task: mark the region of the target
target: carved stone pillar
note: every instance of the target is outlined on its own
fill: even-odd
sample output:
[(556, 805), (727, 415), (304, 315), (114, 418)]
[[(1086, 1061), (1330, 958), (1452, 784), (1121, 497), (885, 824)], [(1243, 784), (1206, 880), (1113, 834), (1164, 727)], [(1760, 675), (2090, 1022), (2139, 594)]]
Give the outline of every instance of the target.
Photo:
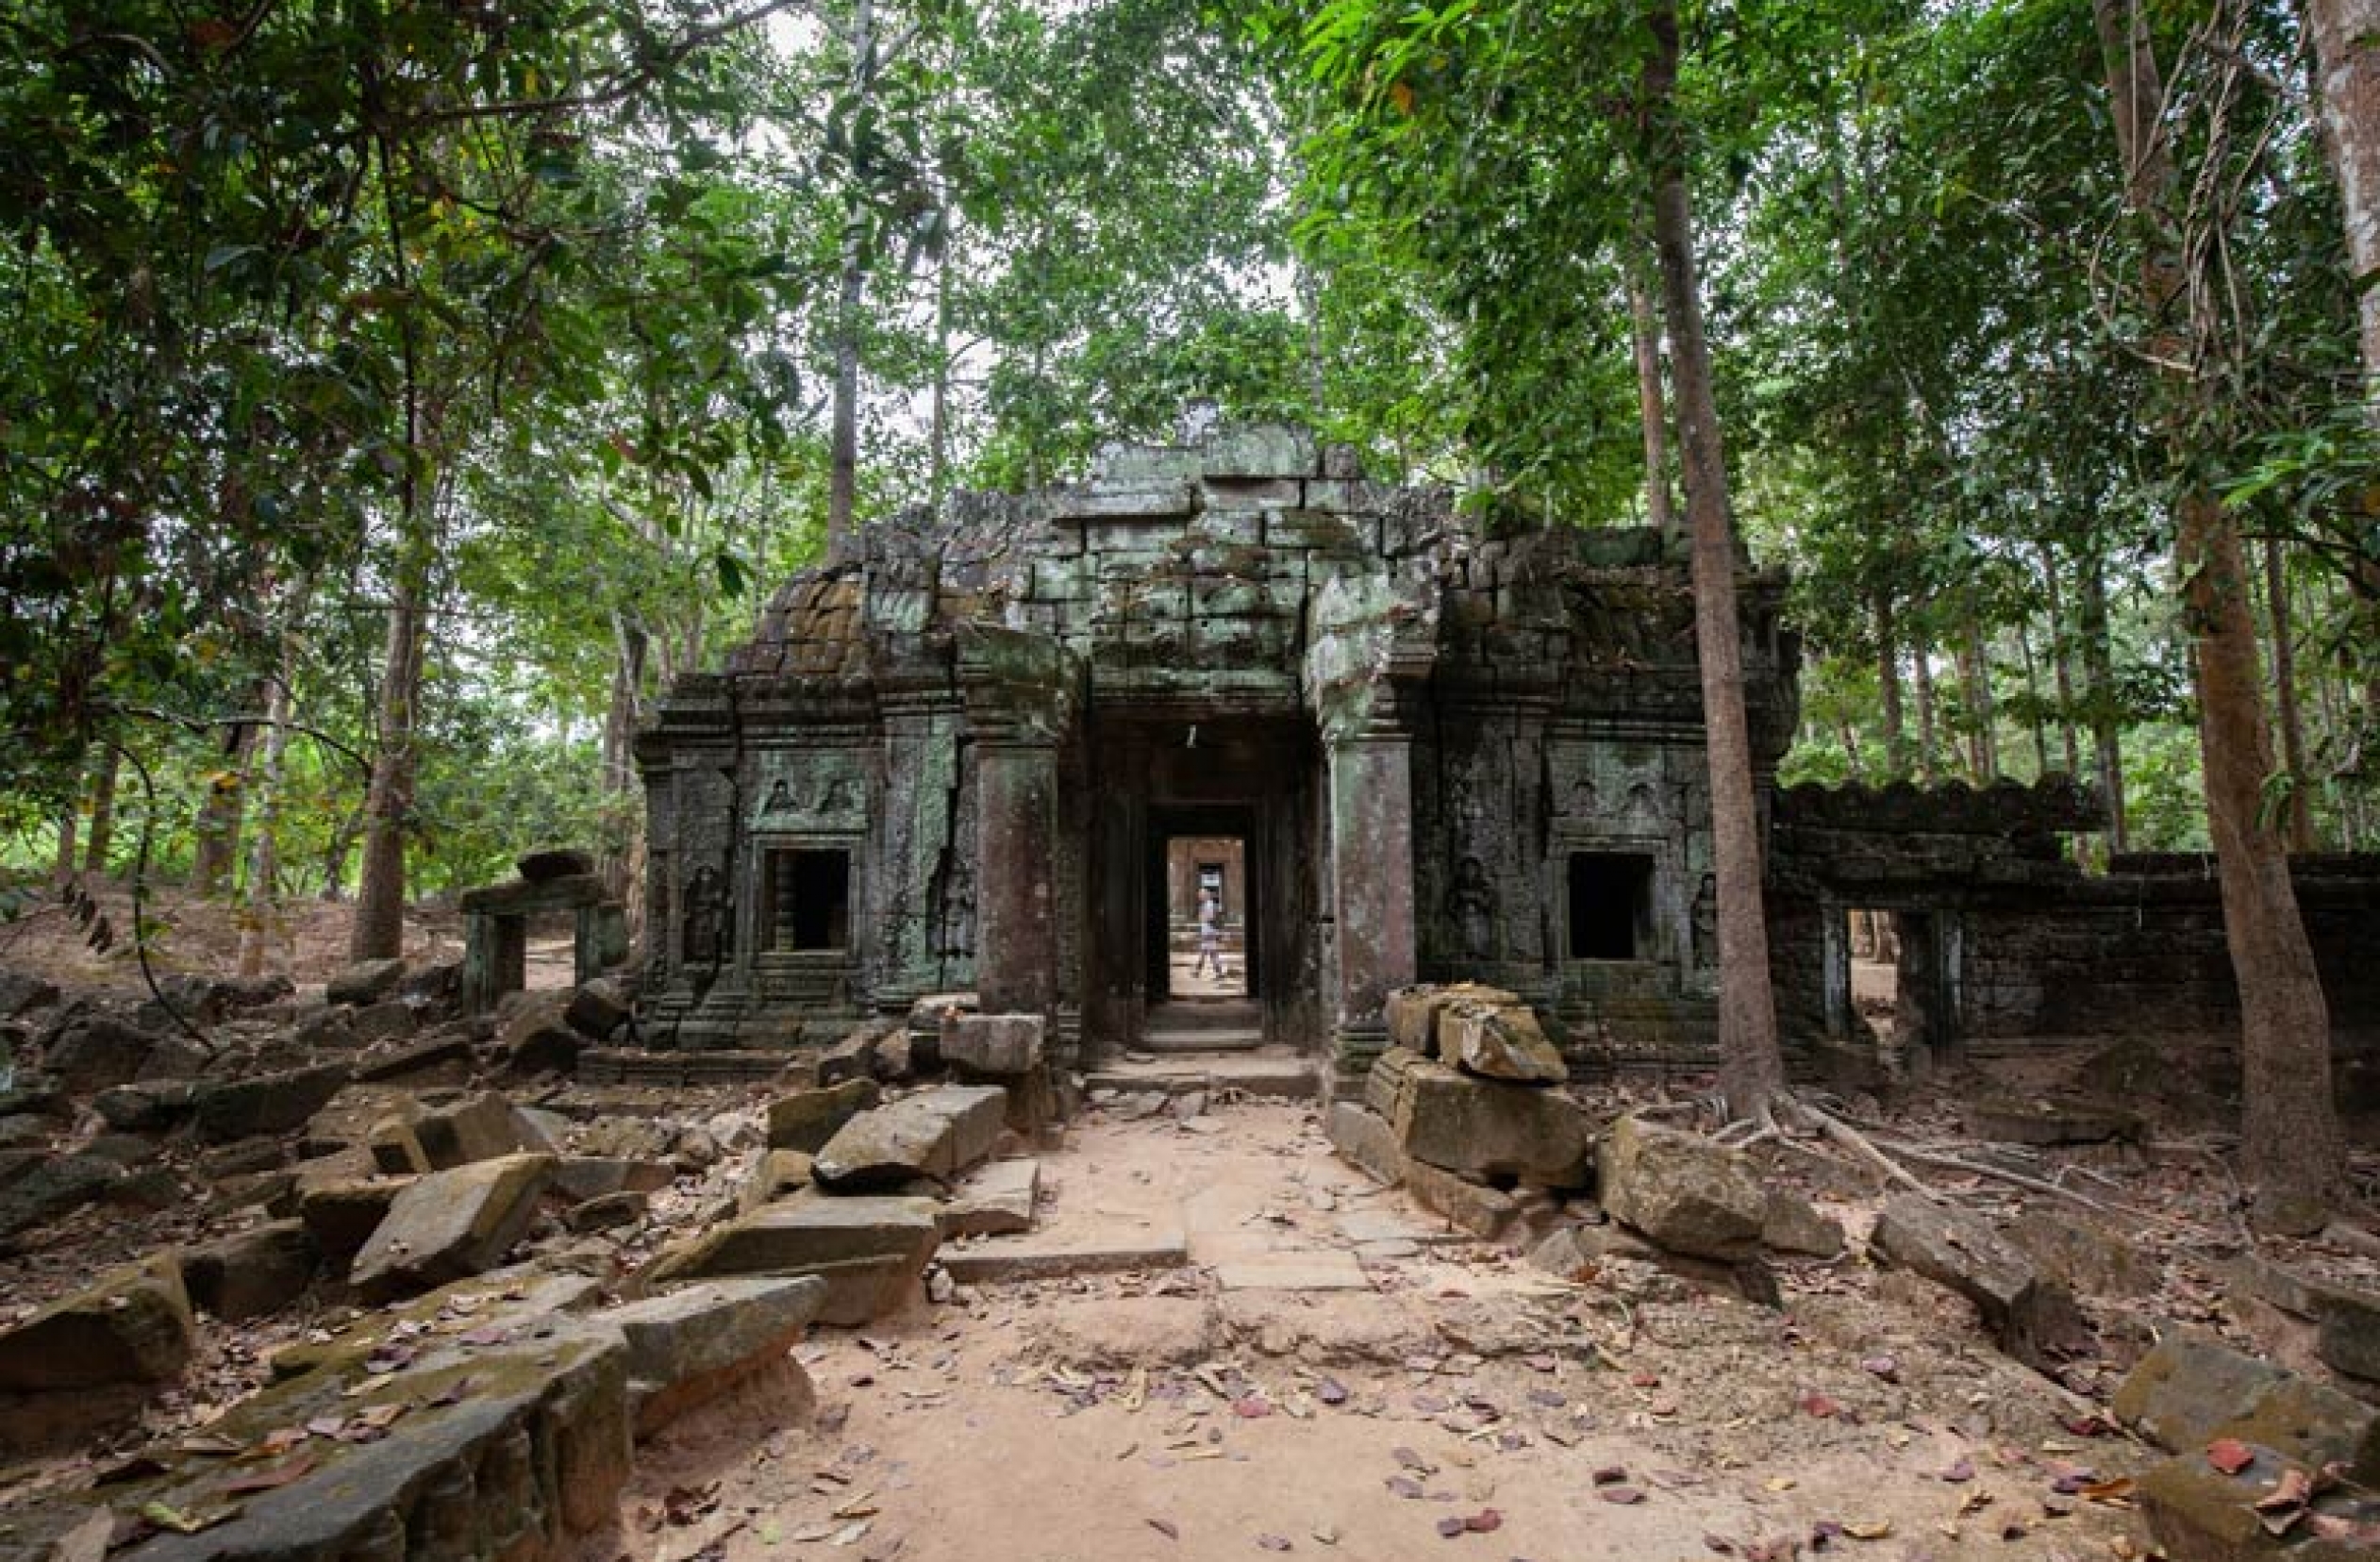
[(1040, 735), (1011, 733), (977, 739), (978, 906), (977, 989), (983, 1012), (1051, 1014), (1057, 1002), (1057, 904), (1054, 880), (1057, 781), (1056, 741)]
[(1373, 728), (1353, 736), (1332, 738), (1326, 745), (1330, 806), (1331, 877), (1335, 913), (1336, 976), (1331, 997), (1335, 1056), (1341, 1078), (1359, 1077), (1384, 1043), (1386, 996), (1415, 979), (1415, 906), (1413, 892), (1413, 806), (1409, 738), (1402, 732)]

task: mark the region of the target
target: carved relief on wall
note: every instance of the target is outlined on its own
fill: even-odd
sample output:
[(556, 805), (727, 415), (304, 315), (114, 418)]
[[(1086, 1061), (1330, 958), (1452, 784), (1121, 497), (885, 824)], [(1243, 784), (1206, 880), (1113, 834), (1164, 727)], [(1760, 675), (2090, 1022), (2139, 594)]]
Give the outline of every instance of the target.
[(716, 868), (707, 865), (695, 869), (687, 881), (682, 949), (687, 967), (697, 970), (723, 962), (732, 955), (734, 946), (734, 913), (725, 879)]
[(1496, 956), (1496, 919), (1498, 897), (1482, 861), (1476, 856), (1465, 856), (1458, 864), (1447, 898), (1447, 915), (1456, 929), (1462, 956), (1473, 964), (1490, 961)]
[(856, 755), (830, 752), (762, 755), (758, 761), (750, 819), (751, 828), (776, 831), (859, 831), (867, 827), (869, 787), (863, 764)]

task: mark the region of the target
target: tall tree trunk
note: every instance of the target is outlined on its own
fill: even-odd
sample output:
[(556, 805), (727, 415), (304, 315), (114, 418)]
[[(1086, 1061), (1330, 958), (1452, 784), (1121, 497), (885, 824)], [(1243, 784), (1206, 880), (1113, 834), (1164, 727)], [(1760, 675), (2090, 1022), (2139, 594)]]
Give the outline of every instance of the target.
[(2095, 548), (2084, 558), (2080, 580), (2079, 629), (2088, 691), (2089, 725), (2093, 738), (2095, 774), (2109, 816), (2108, 842), (2110, 853), (2122, 853), (2129, 849), (2128, 808), (2122, 740), (2122, 696), (2114, 678), (2108, 607), (2102, 557)]
[(53, 881), (64, 886), (76, 878), (77, 842), (81, 799), (79, 795), (69, 801), (56, 820), (57, 839), (53, 864)]
[(1937, 757), (1935, 687), (1932, 673), (1930, 651), (1922, 643), (1915, 648), (1914, 670), (1914, 690), (1917, 724), (1917, 767), (1922, 779), (1930, 784), (1940, 779)]
[(2039, 684), (2038, 662), (2031, 644), (2027, 624), (2021, 619), (2014, 628), (2024, 682), (2027, 706), (2030, 714), (2029, 726), (2036, 757), (2036, 775), (2048, 775), (2053, 769)]
[(1656, 0), (1649, 18), (1657, 49), (1645, 73), (1646, 112), (1657, 137), (1651, 173), (1654, 232), (1674, 369), (1689, 525), (1696, 640), (1706, 737), (1717, 909), (1721, 1088), (1731, 1117), (1768, 1119), (1785, 1084), (1777, 1035), (1763, 899), (1764, 873), (1742, 676), (1742, 633), (1736, 594), (1736, 554), (1724, 455), (1702, 315), (1684, 151), (1674, 104), (1679, 42), (1674, 0)]
[(1838, 722), (1837, 733), (1844, 753), (1847, 777), (1856, 782), (1864, 780), (1864, 762), (1856, 729), (1848, 717)]
[[(426, 517), (413, 516), (407, 521), (408, 536), (401, 540), (384, 645), (382, 680), (375, 720), (376, 742), (363, 813), (361, 864), (350, 939), (350, 958), (358, 960), (397, 957), (402, 954), (406, 883), (405, 840), (417, 768), (416, 731), (425, 642), (424, 628), (431, 546)], [(407, 509), (426, 501), (408, 497)]]
[(1997, 776), (2000, 768), (1995, 726), (1997, 715), (1990, 681), (1990, 662), (1978, 618), (1970, 612), (1963, 620), (1960, 662), (1967, 718), (1971, 730), (1969, 745), (1972, 775), (1977, 785), (1987, 784)]
[(642, 859), (642, 814), (637, 799), (638, 783), (632, 745), (643, 716), (642, 694), (650, 639), (643, 625), (627, 612), (614, 613), (616, 653), (611, 690), (603, 737), (601, 779), (608, 825), (602, 872), (609, 894), (632, 906), (641, 898), (631, 893), (636, 867)]
[(121, 756), (115, 747), (108, 746), (101, 751), (92, 790), (91, 816), (83, 864), (87, 872), (102, 876), (106, 874), (112, 847), (112, 834)]
[[(855, 524), (859, 375), (859, 332), (864, 293), (866, 253), (858, 169), (852, 169), (846, 196), (834, 342), (834, 379), (830, 441), (829, 506), (826, 545), (828, 560), (839, 563), (857, 557)], [(848, 40), (850, 61), (847, 79), (850, 103), (865, 105), (872, 94), (874, 42), (873, 0), (855, 0)]]
[[(2264, 781), (2272, 767), (2250, 579), (2236, 523), (2217, 495), (2201, 482), (2187, 489), (2178, 504), (2175, 552), (2199, 699), (2203, 776), (2231, 958), (2240, 1000), (2244, 1093), (2242, 1161), (2261, 1223), (2288, 1235), (2319, 1229), (2343, 1181), (2345, 1157), (2332, 1094), (2328, 1011), (2279, 834), (2261, 814)], [(2132, 209), (2154, 237), (2142, 269), (2146, 315), (2169, 335), (2157, 356), (2164, 362), (2187, 361), (2212, 326), (2193, 316), (2179, 327), (2171, 322), (2191, 301), (2186, 244), (2171, 207), (2176, 174), (2156, 111), (2165, 98), (2139, 0), (2093, 0)], [(2169, 369), (2168, 437), (2177, 458), (2202, 438), (2209, 386)]]
[(2078, 740), (2071, 643), (2064, 619), (2063, 599), (2054, 550), (2046, 542), (2040, 545), (2051, 654), (2066, 774), (2078, 780), (2082, 777)]
[(1632, 254), (1626, 269), (1626, 285), (1630, 306), (1645, 464), (1646, 509), (1648, 523), (1665, 535), (1674, 534), (1677, 524), (1670, 489), (1666, 397), (1663, 384), (1656, 306)]
[(258, 744), (258, 727), (242, 723), (226, 729), (221, 768), (209, 778), (208, 794), (195, 823), (196, 844), (191, 879), (193, 889), (205, 899), (225, 898), (233, 887), (243, 821), (248, 765)]
[(1888, 780), (1906, 777), (1912, 767), (1907, 739), (1895, 608), (1889, 592), (1880, 589), (1873, 595), (1873, 620), (1878, 650), (1878, 664)]
[(2281, 764), (2288, 787), (2285, 824), (2288, 850), (2298, 855), (2314, 851), (2316, 843), (2310, 803), (2311, 780), (2305, 762), (2303, 722), (2297, 680), (2293, 614), (2284, 545), (2278, 537), (2264, 540), (2263, 557), (2268, 611), (2272, 644), (2274, 707), (2281, 748)]
[(2341, 193), (2346, 242), (2356, 286), (2361, 355), (2368, 389), (2380, 390), (2380, 292), (2372, 285), (2380, 280), (2380, 0), (2305, 0), (2305, 9), (2320, 74), (2320, 111), (2324, 147), (2333, 164)]
[(285, 627), (279, 673), (268, 685), (264, 713), (268, 723), (262, 733), (257, 773), (257, 803), (238, 956), (238, 972), (243, 977), (262, 974), (279, 906), (279, 826), (282, 812), (286, 756), (292, 708), (291, 687), (298, 655), (293, 631)]

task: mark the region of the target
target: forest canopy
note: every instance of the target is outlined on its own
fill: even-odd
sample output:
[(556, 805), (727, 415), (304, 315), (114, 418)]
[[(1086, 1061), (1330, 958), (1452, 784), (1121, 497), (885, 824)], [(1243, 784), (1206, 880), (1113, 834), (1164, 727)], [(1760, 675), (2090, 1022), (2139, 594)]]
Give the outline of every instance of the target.
[[(771, 588), (852, 527), (956, 490), (1062, 480), (1106, 439), (1165, 439), (1188, 403), (1309, 424), (1390, 480), (1456, 484), (1492, 526), (1676, 524), (1675, 339), (1659, 320), (1654, 235), (1633, 170), (1671, 158), (1692, 194), (1715, 400), (1738, 525), (1758, 562), (1789, 570), (1805, 645), (1804, 723), (1787, 779), (2087, 776), (2115, 803), (2108, 851), (2209, 844), (2175, 515), (2202, 494), (2239, 537), (2276, 750), (2262, 804), (2296, 850), (2370, 848), (2380, 824), (2368, 746), (2380, 732), (2380, 488), (2338, 164), (2305, 14), (2235, 0), (2137, 8), (2156, 60), (2170, 199), (2142, 201), (2139, 159), (2117, 144), (2103, 2), (1641, 4), (1622, 0), (1173, 4), (1170, 0), (252, 0), (213, 9), (160, 0), (25, 0), (0, 21), (0, 294), (10, 323), (0, 382), (0, 839), (20, 883), (133, 863), (270, 913), (295, 895), (361, 894), (360, 925), (416, 895), (483, 881), (533, 839), (589, 840), (624, 878), (638, 860), (629, 739), (663, 685), (744, 635)], [(1673, 83), (1646, 91), (1663, 12), (1677, 21)]]

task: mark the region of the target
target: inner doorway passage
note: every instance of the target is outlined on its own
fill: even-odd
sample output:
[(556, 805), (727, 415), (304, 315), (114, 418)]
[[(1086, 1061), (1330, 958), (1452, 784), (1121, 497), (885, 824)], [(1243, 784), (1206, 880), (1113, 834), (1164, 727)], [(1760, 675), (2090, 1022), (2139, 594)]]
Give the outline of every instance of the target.
[(1166, 996), (1173, 999), (1236, 1000), (1250, 997), (1246, 841), (1233, 835), (1170, 836), (1164, 846)]

